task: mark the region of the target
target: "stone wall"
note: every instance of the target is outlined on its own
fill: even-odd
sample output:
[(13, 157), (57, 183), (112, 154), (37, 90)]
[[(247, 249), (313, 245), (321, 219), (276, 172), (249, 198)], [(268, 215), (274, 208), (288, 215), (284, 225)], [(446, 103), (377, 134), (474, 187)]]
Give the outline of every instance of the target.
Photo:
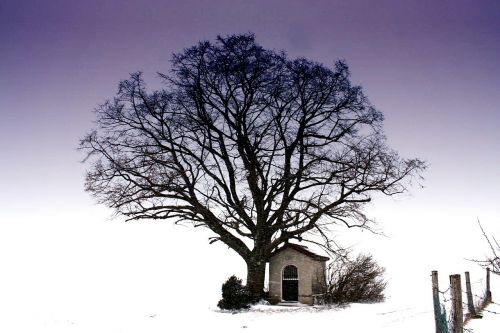
[(270, 302), (273, 304), (279, 303), (282, 299), (281, 281), (283, 268), (288, 265), (293, 265), (297, 267), (299, 281), (298, 285), (299, 293), (299, 302), (305, 304), (313, 305), (313, 294), (322, 293), (324, 290), (326, 282), (325, 277), (325, 262), (314, 260), (310, 257), (291, 248), (287, 248), (270, 258), (269, 269), (269, 290)]

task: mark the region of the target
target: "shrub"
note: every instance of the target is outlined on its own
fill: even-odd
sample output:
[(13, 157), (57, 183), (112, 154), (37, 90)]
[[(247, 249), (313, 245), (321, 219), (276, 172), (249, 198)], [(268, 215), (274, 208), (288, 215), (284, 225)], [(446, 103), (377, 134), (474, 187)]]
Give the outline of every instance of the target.
[(218, 302), (217, 306), (222, 309), (226, 309), (235, 310), (239, 309), (248, 308), (251, 301), (251, 296), (249, 291), (247, 287), (242, 284), (242, 280), (233, 275), (222, 285), (222, 299)]
[(359, 255), (356, 259), (345, 261), (338, 260), (329, 265), (328, 273), (327, 291), (325, 297), (325, 303), (331, 303), (370, 302), (379, 302), (385, 300), (384, 291), (387, 283), (383, 277), (385, 269), (377, 264), (371, 255)]

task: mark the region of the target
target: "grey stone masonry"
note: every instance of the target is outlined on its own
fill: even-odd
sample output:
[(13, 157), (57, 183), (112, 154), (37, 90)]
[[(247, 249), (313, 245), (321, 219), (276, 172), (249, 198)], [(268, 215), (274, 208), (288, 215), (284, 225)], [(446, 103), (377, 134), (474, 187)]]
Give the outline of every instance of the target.
[(323, 294), (326, 289), (326, 277), (325, 273), (327, 257), (321, 256), (309, 251), (307, 248), (296, 244), (285, 244), (282, 248), (278, 249), (271, 257), (269, 261), (269, 291), (270, 303), (275, 304), (284, 301), (283, 292), (283, 271), (286, 266), (292, 265), (297, 267), (298, 275), (298, 303), (313, 305), (313, 295)]

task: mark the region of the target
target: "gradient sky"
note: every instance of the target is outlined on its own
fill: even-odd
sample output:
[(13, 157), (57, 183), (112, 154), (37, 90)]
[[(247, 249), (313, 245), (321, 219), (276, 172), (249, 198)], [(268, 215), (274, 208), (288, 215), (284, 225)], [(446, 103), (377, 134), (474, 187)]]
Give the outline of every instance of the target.
[[(385, 129), (389, 144), (404, 156), (422, 158), (430, 163), (422, 191), (416, 187), (408, 197), (375, 201), (370, 210), (394, 242), (380, 249), (381, 256), (390, 253), (394, 246), (417, 245), (425, 236), (437, 240), (449, 237), (457, 226), (466, 233), (477, 232), (475, 221), (478, 217), (492, 230), (500, 225), (500, 6), (499, 0), (339, 1), (193, 1), (171, 1), (149, 0), (140, 1), (2, 0), (0, 5), (0, 232), (4, 251), (17, 251), (22, 258), (30, 260), (25, 248), (44, 247), (41, 239), (78, 244), (80, 232), (88, 237), (103, 232), (101, 226), (106, 224), (110, 235), (117, 231), (104, 222), (112, 213), (96, 204), (83, 189), (84, 166), (78, 162), (84, 157), (76, 149), (79, 139), (92, 127), (93, 109), (116, 92), (118, 81), (134, 71), (143, 70), (150, 87), (158, 87), (160, 82), (155, 73), (168, 71), (170, 55), (203, 39), (214, 39), (217, 34), (255, 33), (258, 42), (268, 48), (286, 50), (291, 57), (303, 56), (332, 66), (337, 58), (345, 58), (351, 69), (353, 82), (362, 85), (371, 101), (386, 116)], [(430, 229), (441, 233), (436, 236), (429, 236)], [(455, 240), (457, 249), (464, 238)], [(26, 243), (24, 231), (31, 235)]]
[(26, 209), (47, 211), (58, 201), (58, 206), (81, 205), (82, 167), (76, 162), (82, 157), (74, 153), (79, 139), (91, 127), (92, 109), (115, 93), (118, 81), (137, 69), (144, 71), (151, 86), (158, 86), (157, 71), (168, 72), (170, 55), (203, 39), (212, 39), (218, 34), (254, 32), (258, 41), (268, 48), (284, 49), (292, 56), (305, 56), (331, 66), (338, 57), (346, 59), (352, 70), (354, 82), (363, 85), (372, 102), (386, 115), (385, 127), (390, 144), (406, 156), (418, 156), (430, 162), (426, 185), (431, 191), (427, 193), (433, 205), (470, 206), (472, 216), (484, 214), (483, 208), (493, 209), (498, 198), (499, 176), (500, 113), (498, 109), (500, 90), (500, 3), (495, 1), (289, 1), (21, 1), (2, 1), (0, 8), (0, 39), (1, 45), (0, 80), (0, 146), (2, 153), (0, 174), (2, 178), (1, 211), (26, 213)]

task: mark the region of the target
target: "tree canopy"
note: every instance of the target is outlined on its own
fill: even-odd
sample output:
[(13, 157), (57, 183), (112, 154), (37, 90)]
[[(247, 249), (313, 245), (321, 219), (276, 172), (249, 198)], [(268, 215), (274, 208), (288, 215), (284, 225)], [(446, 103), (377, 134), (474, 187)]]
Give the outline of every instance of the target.
[(120, 83), (117, 95), (96, 109), (97, 120), (95, 129), (82, 139), (80, 147), (87, 153), (90, 165), (86, 180), (86, 189), (102, 203), (131, 219), (170, 219), (176, 222), (185, 221), (208, 228), (215, 234), (211, 241), (222, 241), (235, 251), (247, 262), (249, 273), (248, 282), (254, 295), (263, 286), (262, 266), (273, 251), (291, 239), (306, 239), (308, 235), (318, 234), (326, 246), (332, 238), (330, 227), (339, 223), (351, 227), (371, 228), (370, 220), (362, 211), (375, 193), (394, 195), (407, 191), (410, 180), (421, 175), (426, 163), (416, 158), (404, 159), (387, 146), (382, 128), (383, 116), (369, 101), (361, 87), (351, 83), (349, 70), (345, 61), (337, 61), (332, 69), (306, 58), (290, 59), (285, 53), (266, 49), (256, 43), (253, 34), (218, 37), (215, 42), (205, 41), (172, 56), (170, 73), (160, 75), (164, 83), (164, 89), (149, 92), (140, 73), (135, 73)]

